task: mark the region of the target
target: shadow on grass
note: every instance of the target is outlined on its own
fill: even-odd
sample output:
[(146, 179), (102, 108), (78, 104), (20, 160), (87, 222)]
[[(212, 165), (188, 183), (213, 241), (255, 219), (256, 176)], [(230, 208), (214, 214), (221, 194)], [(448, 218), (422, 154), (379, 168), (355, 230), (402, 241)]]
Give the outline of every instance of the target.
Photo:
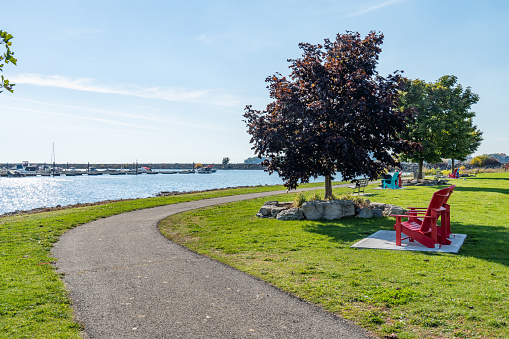
[(369, 219), (347, 218), (348, 219), (334, 220), (330, 221), (326, 220), (320, 220), (309, 225), (304, 226), (304, 231), (327, 236), (333, 241), (338, 242), (355, 242), (364, 238), (380, 230), (393, 230), (394, 221), (387, 218), (373, 218)]
[[(467, 238), (457, 255), (472, 257), (509, 266), (509, 231), (507, 227), (501, 226), (473, 225), (468, 225), (463, 223), (451, 222), (451, 229), (453, 233), (463, 234), (467, 234)], [(368, 219), (349, 218), (345, 219), (331, 221), (321, 220), (312, 224), (304, 226), (303, 230), (307, 232), (319, 234), (329, 237), (331, 241), (342, 243), (354, 243), (371, 235), (380, 230), (393, 230), (394, 218), (376, 218)]]
[(466, 180), (497, 180), (509, 180), (509, 178), (501, 178), (485, 177), (466, 177)]
[(487, 192), (494, 193), (509, 194), (509, 189), (505, 188), (501, 188), (483, 187), (474, 187), (462, 186), (458, 186), (453, 190), (456, 192)]

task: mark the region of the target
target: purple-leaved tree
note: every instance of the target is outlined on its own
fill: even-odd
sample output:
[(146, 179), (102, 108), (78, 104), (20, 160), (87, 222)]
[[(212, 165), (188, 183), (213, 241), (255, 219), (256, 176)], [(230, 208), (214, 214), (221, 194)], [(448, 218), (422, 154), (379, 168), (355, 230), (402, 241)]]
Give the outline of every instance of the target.
[(407, 120), (411, 113), (397, 109), (401, 75), (397, 72), (384, 78), (378, 75), (376, 68), (384, 34), (372, 32), (362, 39), (358, 33), (346, 32), (346, 34), (338, 34), (335, 41), (325, 40), (324, 45), (298, 44), (304, 53), (300, 59), (289, 60), (291, 72), (289, 79), (277, 73), (266, 79), (270, 95), (273, 100), (264, 111), (254, 110), (251, 105), (246, 106), (244, 115), (255, 153), (259, 157), (267, 158), (263, 163), (269, 173), (277, 172), (283, 179), (288, 189), (295, 189), (301, 183), (309, 182), (310, 177), (325, 176), (325, 199), (332, 199), (332, 179), (339, 172), (345, 181), (364, 176), (374, 179), (379, 177), (389, 165), (397, 165), (396, 155), (402, 152), (411, 152), (420, 146), (399, 138), (400, 133), (405, 130)]

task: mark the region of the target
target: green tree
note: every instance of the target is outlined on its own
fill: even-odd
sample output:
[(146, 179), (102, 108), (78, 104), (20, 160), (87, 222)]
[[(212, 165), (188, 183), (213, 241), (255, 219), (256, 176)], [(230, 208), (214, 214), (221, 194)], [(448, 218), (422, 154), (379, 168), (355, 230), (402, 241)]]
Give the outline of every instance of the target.
[[(10, 41), (13, 37), (12, 35), (0, 30), (0, 45), (5, 45), (6, 51), (2, 54), (0, 54), (0, 72), (3, 72), (4, 62), (7, 64), (10, 62), (16, 66), (17, 60), (13, 56), (14, 52), (11, 52), (10, 47), (13, 43)], [(10, 92), (13, 92), (13, 88), (14, 84), (11, 84), (8, 79), (5, 79), (3, 75), (1, 75), (0, 88), (0, 93), (5, 89)]]
[(447, 120), (446, 130), (444, 130), (444, 140), (441, 152), (442, 158), (450, 158), (453, 174), (455, 170), (455, 159), (463, 161), (466, 160), (467, 156), (475, 152), (480, 145), (482, 140), (482, 132), (472, 123), (476, 113), (471, 111), (471, 106), (479, 101), (479, 96), (471, 91), (470, 87), (463, 89), (461, 85), (457, 83), (457, 77), (453, 76), (443, 76), (439, 81), (441, 86), (439, 91), (442, 96), (441, 101), (441, 107), (445, 112), (445, 116)]
[(482, 140), (482, 134), (472, 122), (475, 113), (470, 110), (471, 105), (475, 104), (479, 99), (478, 95), (472, 92), (469, 86), (464, 91), (461, 85), (457, 84), (457, 76), (444, 76), (432, 84), (421, 80), (405, 80), (405, 89), (400, 96), (400, 110), (413, 109), (415, 114), (408, 127), (407, 132), (401, 136), (405, 139), (422, 144), (422, 150), (404, 158), (419, 164), (419, 177), (421, 177), (423, 162), (434, 163), (439, 162), (443, 158), (450, 158), (454, 169), (454, 159), (465, 160), (467, 156), (476, 150)]
[(228, 157), (224, 157), (222, 160), (222, 162), (223, 168), (227, 168), (229, 166), (230, 158)]
[(397, 72), (385, 78), (379, 75), (376, 69), (384, 35), (372, 32), (362, 40), (359, 33), (349, 32), (345, 34), (337, 34), (335, 42), (326, 39), (324, 45), (298, 44), (303, 51), (302, 59), (289, 60), (291, 72), (290, 80), (277, 73), (267, 78), (270, 97), (275, 100), (263, 111), (254, 110), (250, 105), (246, 107), (244, 116), (256, 155), (266, 159), (263, 163), (269, 173), (276, 172), (283, 178), (288, 189), (296, 188), (299, 182), (308, 182), (310, 177), (325, 176), (325, 199), (332, 198), (331, 180), (338, 171), (346, 181), (359, 176), (366, 176), (375, 180), (388, 165), (397, 165), (395, 156), (402, 151), (408, 151), (417, 146), (400, 139), (399, 134), (407, 125), (407, 112), (396, 110), (401, 76)]
[(475, 157), (471, 160), (471, 164), (476, 167), (495, 166), (500, 166), (501, 164), (499, 160), (486, 154), (482, 155), (480, 155)]

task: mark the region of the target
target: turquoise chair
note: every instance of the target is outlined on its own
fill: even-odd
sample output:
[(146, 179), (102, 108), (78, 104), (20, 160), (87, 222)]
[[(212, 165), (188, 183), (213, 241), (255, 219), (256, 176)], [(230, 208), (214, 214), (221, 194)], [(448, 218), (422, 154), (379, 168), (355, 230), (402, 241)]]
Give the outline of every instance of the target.
[(392, 177), (393, 178), (387, 179), (383, 179), (381, 180), (382, 184), (382, 188), (400, 189), (399, 182), (399, 180), (400, 172), (395, 172)]

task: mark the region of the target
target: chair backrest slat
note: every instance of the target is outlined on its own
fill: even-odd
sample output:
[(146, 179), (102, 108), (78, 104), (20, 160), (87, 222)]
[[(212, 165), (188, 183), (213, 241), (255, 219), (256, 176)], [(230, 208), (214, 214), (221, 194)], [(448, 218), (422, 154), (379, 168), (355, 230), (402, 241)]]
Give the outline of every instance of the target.
[[(447, 202), (455, 186), (454, 185), (449, 187), (439, 190), (434, 193), (427, 210), (425, 216), (431, 216), (438, 211), (446, 207), (443, 207)], [(430, 218), (424, 218), (421, 225), (420, 231), (424, 233), (428, 232), (430, 230), (430, 226), (432, 221)]]

